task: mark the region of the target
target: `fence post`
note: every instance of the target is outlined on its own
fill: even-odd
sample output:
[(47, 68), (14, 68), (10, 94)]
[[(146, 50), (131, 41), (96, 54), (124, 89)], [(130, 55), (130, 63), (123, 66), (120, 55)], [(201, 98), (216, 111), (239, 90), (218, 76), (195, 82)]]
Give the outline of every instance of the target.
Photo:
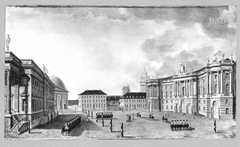
[(123, 128), (123, 123), (121, 123), (121, 136), (124, 137)]
[(28, 132), (31, 133), (30, 130), (30, 119), (28, 122)]
[(217, 132), (216, 129), (216, 120), (214, 120), (214, 128), (215, 134)]
[(112, 133), (112, 119), (110, 119), (110, 129)]
[(102, 125), (104, 128), (104, 119), (102, 117)]

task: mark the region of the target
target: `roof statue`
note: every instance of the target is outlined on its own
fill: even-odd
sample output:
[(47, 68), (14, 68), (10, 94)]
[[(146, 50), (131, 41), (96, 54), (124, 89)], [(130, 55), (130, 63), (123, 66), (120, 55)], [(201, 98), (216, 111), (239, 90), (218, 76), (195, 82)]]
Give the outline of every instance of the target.
[(210, 64), (210, 59), (208, 58), (207, 60), (207, 64)]
[(11, 41), (9, 33), (7, 36), (6, 43), (6, 48), (7, 50), (5, 51), (9, 52), (9, 46)]
[(219, 60), (217, 58), (217, 54), (214, 54), (214, 61), (217, 62)]
[(229, 55), (231, 56), (230, 59), (233, 60), (233, 54)]

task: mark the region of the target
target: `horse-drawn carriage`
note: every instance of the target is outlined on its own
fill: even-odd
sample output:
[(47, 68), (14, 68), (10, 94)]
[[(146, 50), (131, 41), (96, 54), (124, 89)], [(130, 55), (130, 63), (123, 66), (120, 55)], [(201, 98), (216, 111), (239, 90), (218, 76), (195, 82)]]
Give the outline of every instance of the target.
[(96, 121), (97, 123), (99, 119), (109, 119), (113, 118), (113, 113), (111, 112), (97, 112), (96, 115)]

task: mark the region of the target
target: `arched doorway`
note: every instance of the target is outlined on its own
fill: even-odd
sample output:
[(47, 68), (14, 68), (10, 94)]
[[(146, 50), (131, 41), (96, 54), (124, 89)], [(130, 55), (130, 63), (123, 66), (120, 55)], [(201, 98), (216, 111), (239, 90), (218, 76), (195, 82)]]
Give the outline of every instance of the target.
[(215, 100), (212, 104), (212, 111), (211, 109), (212, 113), (212, 118), (218, 119), (218, 111), (217, 102)]

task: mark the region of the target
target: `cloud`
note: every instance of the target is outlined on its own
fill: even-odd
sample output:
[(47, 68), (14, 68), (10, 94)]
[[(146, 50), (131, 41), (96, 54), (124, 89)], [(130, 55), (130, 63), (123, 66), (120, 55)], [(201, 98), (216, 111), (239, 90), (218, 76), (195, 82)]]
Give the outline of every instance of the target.
[[(69, 89), (70, 99), (75, 99), (79, 93), (87, 89), (101, 89), (108, 94), (120, 94), (122, 86), (129, 84), (132, 91), (139, 91), (139, 80), (145, 66), (150, 76), (167, 76), (172, 74), (179, 69), (179, 63), (184, 62), (187, 69), (202, 67), (207, 64), (207, 58), (212, 58), (213, 54), (218, 53), (218, 56), (223, 53), (236, 53), (236, 37), (234, 25), (236, 24), (235, 9), (231, 7), (213, 7), (151, 8), (115, 8), (93, 7), (70, 7), (66, 8), (60, 7), (29, 8), (17, 7), (7, 7), (7, 15), (6, 30), (12, 38), (10, 48), (15, 54), (21, 58), (32, 58), (39, 65), (45, 64), (51, 73), (61, 78)], [(219, 18), (217, 17), (229, 18), (229, 24), (219, 25), (209, 23), (209, 17)]]

